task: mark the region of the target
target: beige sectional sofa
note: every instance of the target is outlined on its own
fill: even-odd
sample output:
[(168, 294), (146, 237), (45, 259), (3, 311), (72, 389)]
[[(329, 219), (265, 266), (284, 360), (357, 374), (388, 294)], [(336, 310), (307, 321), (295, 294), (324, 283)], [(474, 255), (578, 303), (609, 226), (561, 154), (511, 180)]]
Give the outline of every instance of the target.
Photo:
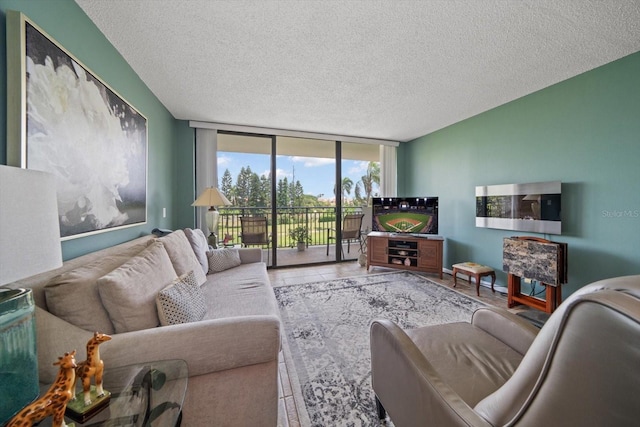
[[(40, 382), (51, 383), (55, 378), (56, 370), (52, 363), (65, 352), (78, 349), (78, 360), (84, 360), (86, 343), (95, 331), (111, 334), (113, 339), (101, 345), (100, 349), (106, 368), (156, 360), (183, 359), (188, 363), (189, 377), (187, 394), (183, 407), (183, 426), (275, 426), (277, 422), (278, 400), (278, 357), (281, 341), (279, 312), (260, 249), (238, 249), (240, 265), (214, 274), (204, 274), (206, 258), (193, 242), (193, 232), (188, 238), (181, 229), (165, 237), (146, 236), (67, 261), (58, 269), (16, 282), (8, 286), (32, 288), (36, 305), (37, 340)], [(200, 288), (205, 301), (206, 311), (202, 320), (160, 327), (155, 307), (158, 290), (166, 286), (167, 274), (177, 277), (197, 267), (203, 269), (196, 276), (203, 282)], [(185, 241), (188, 246), (191, 239), (191, 254), (185, 254)]]

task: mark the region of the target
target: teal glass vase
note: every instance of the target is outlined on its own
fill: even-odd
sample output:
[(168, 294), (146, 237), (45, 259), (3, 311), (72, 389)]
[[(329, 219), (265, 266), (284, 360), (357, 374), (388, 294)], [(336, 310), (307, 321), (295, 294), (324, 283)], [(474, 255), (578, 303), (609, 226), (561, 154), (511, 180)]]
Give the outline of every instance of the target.
[(38, 397), (39, 391), (38, 370), (36, 346), (35, 306), (32, 291), (28, 289), (14, 289), (0, 288), (0, 425), (3, 425), (21, 409)]

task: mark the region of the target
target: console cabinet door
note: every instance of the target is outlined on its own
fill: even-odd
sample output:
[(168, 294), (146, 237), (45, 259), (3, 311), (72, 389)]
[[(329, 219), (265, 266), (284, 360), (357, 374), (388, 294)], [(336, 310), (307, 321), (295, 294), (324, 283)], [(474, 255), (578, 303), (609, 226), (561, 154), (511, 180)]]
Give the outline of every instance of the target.
[(420, 240), (418, 243), (419, 252), (418, 257), (418, 268), (428, 269), (432, 271), (437, 271), (442, 268), (441, 242), (430, 240)]
[(369, 237), (368, 241), (368, 245), (369, 263), (388, 263), (387, 250), (387, 238)]

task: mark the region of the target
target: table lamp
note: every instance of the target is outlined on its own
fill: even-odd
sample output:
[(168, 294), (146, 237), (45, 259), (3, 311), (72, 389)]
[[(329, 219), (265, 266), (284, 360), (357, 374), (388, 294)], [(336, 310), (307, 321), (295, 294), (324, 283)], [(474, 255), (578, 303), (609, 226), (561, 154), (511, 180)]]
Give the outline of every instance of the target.
[(0, 425), (9, 420), (12, 416), (37, 397), (39, 393), (39, 383), (36, 347), (35, 310), (33, 295), (31, 289), (14, 289), (1, 286), (61, 266), (62, 262), (55, 182), (54, 176), (43, 172), (0, 165)]
[(206, 221), (210, 234), (208, 240), (209, 244), (215, 248), (217, 247), (217, 235), (216, 237), (219, 213), (215, 208), (215, 206), (224, 205), (231, 205), (231, 203), (219, 189), (215, 187), (207, 187), (192, 204), (192, 206), (201, 207), (205, 206), (209, 208), (206, 214)]

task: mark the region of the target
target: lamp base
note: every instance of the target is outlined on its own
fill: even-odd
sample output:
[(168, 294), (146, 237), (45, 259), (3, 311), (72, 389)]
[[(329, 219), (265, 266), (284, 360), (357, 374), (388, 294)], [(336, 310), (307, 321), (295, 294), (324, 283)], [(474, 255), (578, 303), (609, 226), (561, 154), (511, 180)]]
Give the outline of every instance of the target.
[(208, 240), (209, 243), (212, 247), (217, 248), (217, 235), (216, 237), (217, 230), (217, 226), (219, 217), (219, 213), (213, 206), (207, 211), (206, 216), (207, 226), (210, 233)]
[(218, 241), (217, 236), (215, 233), (211, 233), (208, 237), (208, 244), (215, 249), (218, 247), (217, 242)]

